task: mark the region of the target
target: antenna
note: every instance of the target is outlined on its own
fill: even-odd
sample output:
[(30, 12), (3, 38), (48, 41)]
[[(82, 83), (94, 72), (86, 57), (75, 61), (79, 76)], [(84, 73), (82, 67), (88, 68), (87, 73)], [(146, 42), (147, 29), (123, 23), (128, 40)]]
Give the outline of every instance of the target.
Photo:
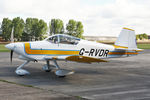
[(11, 43), (15, 42), (14, 41), (14, 27), (12, 27), (11, 38)]

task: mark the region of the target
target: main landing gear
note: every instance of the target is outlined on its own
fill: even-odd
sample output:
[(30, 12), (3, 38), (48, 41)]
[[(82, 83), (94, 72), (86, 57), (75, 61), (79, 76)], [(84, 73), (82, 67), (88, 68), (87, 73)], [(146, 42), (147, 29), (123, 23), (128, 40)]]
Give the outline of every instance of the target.
[(54, 65), (50, 65), (49, 62), (49, 60), (47, 60), (47, 64), (43, 66), (43, 70), (45, 70), (47, 72), (52, 71), (50, 70), (56, 69), (55, 74), (59, 77), (66, 77), (64, 76), (74, 74), (74, 71), (67, 70), (63, 69), (60, 68), (55, 59), (53, 59)]
[[(66, 77), (64, 76), (74, 74), (74, 71), (67, 70), (63, 69), (60, 68), (55, 59), (51, 60), (54, 62), (54, 65), (51, 65), (49, 60), (47, 60), (45, 65), (44, 65), (42, 69), (47, 72), (49, 72), (53, 70), (54, 69), (56, 69), (55, 74), (59, 77)], [(31, 61), (28, 60), (26, 61), (15, 70), (17, 71), (15, 71), (17, 75), (22, 76), (30, 74), (27, 70), (23, 69), (23, 67)]]

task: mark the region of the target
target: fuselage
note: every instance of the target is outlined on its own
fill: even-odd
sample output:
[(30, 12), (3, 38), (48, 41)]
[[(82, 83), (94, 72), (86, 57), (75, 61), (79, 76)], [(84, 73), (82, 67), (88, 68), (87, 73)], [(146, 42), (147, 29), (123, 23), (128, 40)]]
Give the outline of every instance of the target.
[(51, 37), (46, 39), (42, 41), (28, 42), (17, 43), (13, 43), (6, 45), (6, 47), (12, 50), (23, 57), (29, 58), (35, 60), (45, 60), (45, 58), (56, 57), (58, 57), (63, 60), (64, 59), (69, 56), (83, 56), (97, 58), (102, 59), (116, 57), (122, 57), (136, 54), (135, 52), (129, 51), (128, 52), (124, 50), (118, 50), (114, 47), (116, 46), (104, 44), (91, 41), (84, 40), (80, 39), (74, 39), (73, 37), (72, 41), (70, 37), (69, 40), (68, 38), (69, 42), (65, 42), (67, 41), (60, 38), (62, 38), (61, 36), (57, 37), (58, 41), (53, 41), (55, 40), (54, 36)]

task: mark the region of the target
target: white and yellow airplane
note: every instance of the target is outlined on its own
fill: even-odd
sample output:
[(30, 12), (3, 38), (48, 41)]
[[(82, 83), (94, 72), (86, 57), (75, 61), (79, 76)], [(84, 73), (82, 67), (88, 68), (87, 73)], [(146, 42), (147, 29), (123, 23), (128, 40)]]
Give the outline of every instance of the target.
[[(104, 62), (107, 62), (105, 58), (122, 57), (127, 57), (138, 54), (138, 51), (141, 51), (141, 49), (138, 49), (136, 44), (135, 31), (131, 29), (127, 28), (123, 28), (117, 40), (114, 45), (110, 45), (99, 43), (94, 42), (85, 40), (70, 36), (62, 34), (59, 34), (51, 36), (42, 41), (29, 42), (21, 43), (11, 43), (6, 45), (6, 49), (7, 48), (11, 50), (11, 63), (12, 61), (13, 51), (21, 56), (18, 57), (23, 60), (25, 60), (25, 62), (21, 65), (15, 71), (17, 75), (25, 75), (30, 73), (26, 70), (21, 68), (23, 67), (31, 61), (45, 61), (48, 63), (47, 64), (43, 66), (43, 70), (47, 71), (51, 71), (55, 66), (56, 69), (55, 74), (58, 76), (64, 76), (69, 75), (74, 73), (73, 71), (65, 70), (66, 69), (61, 69), (57, 63), (57, 61), (61, 60), (68, 61), (72, 61), (84, 63)], [(50, 65), (50, 61), (54, 61), (54, 65)]]

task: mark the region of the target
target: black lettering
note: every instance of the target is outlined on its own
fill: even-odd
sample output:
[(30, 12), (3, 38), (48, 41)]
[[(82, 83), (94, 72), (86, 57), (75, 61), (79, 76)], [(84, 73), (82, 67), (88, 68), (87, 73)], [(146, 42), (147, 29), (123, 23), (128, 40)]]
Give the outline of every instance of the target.
[(89, 53), (89, 51), (85, 51), (85, 53)]
[(109, 50), (105, 50), (104, 56), (106, 56), (106, 58), (109, 52)]
[(91, 49), (89, 55), (89, 56), (93, 56), (93, 54), (95, 50), (93, 49)]
[(85, 50), (86, 49), (82, 48), (79, 53), (79, 55), (83, 55)]
[(96, 57), (100, 51), (100, 49), (96, 49), (95, 54)]
[(103, 56), (104, 52), (104, 49), (101, 49), (100, 54), (99, 52), (99, 56)]

